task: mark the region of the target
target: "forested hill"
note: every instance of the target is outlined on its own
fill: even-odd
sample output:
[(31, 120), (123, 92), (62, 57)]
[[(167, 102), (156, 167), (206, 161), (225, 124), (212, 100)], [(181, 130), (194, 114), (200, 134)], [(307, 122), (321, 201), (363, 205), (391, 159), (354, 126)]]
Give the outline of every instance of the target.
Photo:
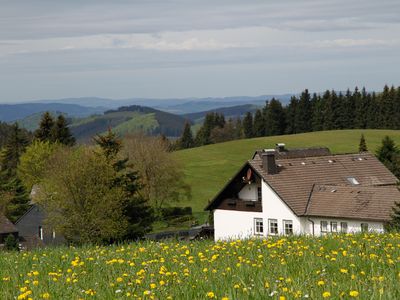
[(289, 105), (284, 105), (279, 99), (272, 99), (254, 113), (248, 112), (242, 120), (225, 120), (223, 115), (216, 113), (211, 113), (206, 116), (202, 127), (198, 129), (196, 137), (189, 141), (181, 139), (179, 145), (188, 145), (187, 148), (232, 140), (236, 139), (291, 134), (326, 130), (349, 129), (400, 129), (400, 87), (393, 87), (385, 86), (381, 92), (369, 92), (364, 88), (360, 90), (356, 87), (353, 91), (339, 92), (330, 89), (323, 93), (310, 93), (307, 89), (297, 96), (292, 96)]
[[(222, 107), (206, 111), (191, 113), (182, 116), (194, 122), (199, 122), (203, 121), (206, 115), (210, 113), (217, 113), (222, 114), (227, 118), (233, 118), (242, 117), (248, 112), (254, 112), (256, 111), (258, 107), (262, 106), (263, 105), (258, 106), (253, 104), (246, 104), (242, 105), (239, 105), (227, 107)], [(263, 102), (264, 106), (265, 102)]]
[(118, 135), (123, 135), (131, 133), (140, 132), (151, 135), (157, 135), (162, 134), (169, 137), (178, 137), (182, 132), (186, 120), (183, 117), (148, 107), (134, 105), (130, 106), (120, 107), (119, 109), (106, 111), (103, 115), (97, 115), (82, 119), (77, 119), (72, 122), (71, 129), (73, 134), (77, 140), (83, 142), (91, 140), (91, 138), (97, 134), (105, 132), (110, 126)]

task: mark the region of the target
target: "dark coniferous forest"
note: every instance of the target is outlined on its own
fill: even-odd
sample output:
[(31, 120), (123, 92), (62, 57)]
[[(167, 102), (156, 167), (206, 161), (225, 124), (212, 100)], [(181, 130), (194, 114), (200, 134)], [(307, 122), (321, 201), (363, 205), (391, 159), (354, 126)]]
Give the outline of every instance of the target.
[(236, 139), (299, 133), (326, 130), (351, 129), (400, 129), (400, 88), (385, 86), (381, 92), (369, 92), (364, 88), (360, 90), (356, 87), (353, 91), (339, 92), (328, 90), (320, 94), (315, 93), (311, 94), (307, 89), (297, 96), (293, 96), (288, 105), (284, 106), (277, 98), (266, 102), (265, 106), (253, 114), (249, 113), (241, 120), (225, 120), (223, 115), (212, 113), (206, 117), (202, 128), (198, 132), (194, 144), (198, 146)]

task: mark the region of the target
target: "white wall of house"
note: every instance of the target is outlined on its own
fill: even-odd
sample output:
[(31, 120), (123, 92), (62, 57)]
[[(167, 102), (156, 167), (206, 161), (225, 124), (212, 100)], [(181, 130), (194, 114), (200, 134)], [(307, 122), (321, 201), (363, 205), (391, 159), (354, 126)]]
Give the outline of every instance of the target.
[[(269, 219), (277, 220), (278, 228), (278, 235), (284, 235), (284, 221), (292, 221), (293, 227), (293, 234), (313, 234), (312, 223), (305, 217), (297, 217), (293, 212), (264, 181), (261, 182), (262, 194), (262, 204), (263, 212), (249, 212), (230, 210), (224, 210), (218, 209), (214, 211), (214, 220), (215, 240), (223, 240), (240, 238), (242, 239), (257, 236), (270, 236)], [(327, 233), (321, 232), (321, 221), (328, 221), (327, 232), (328, 233), (332, 232), (331, 223), (336, 221), (337, 225), (337, 232), (341, 232), (341, 222), (347, 222), (347, 232), (352, 233), (361, 232), (361, 223), (368, 223), (368, 231), (381, 233), (385, 230), (382, 222), (375, 222), (329, 218), (310, 218), (314, 223), (314, 235), (319, 236)], [(252, 184), (243, 188), (239, 195), (241, 199), (251, 200), (249, 197), (255, 192), (255, 198), (257, 198), (257, 184)], [(263, 221), (263, 233), (259, 234), (255, 232), (255, 218), (261, 218)]]
[(252, 184), (248, 184), (242, 188), (238, 195), (240, 199), (252, 201), (257, 201), (258, 192), (258, 188), (259, 184), (253, 183)]
[(258, 212), (246, 212), (242, 211), (226, 210), (216, 209), (214, 212), (214, 232), (215, 240), (239, 239), (243, 239), (248, 238), (254, 236), (254, 218), (263, 218), (262, 213)]
[(302, 220), (296, 216), (293, 212), (279, 197), (263, 179), (262, 184), (262, 199), (263, 215), (265, 219), (266, 229), (267, 229), (266, 233), (269, 234), (269, 219), (276, 219), (278, 224), (278, 234), (284, 234), (284, 220), (293, 222), (293, 234), (300, 234), (302, 227)]
[[(368, 224), (368, 231), (371, 232), (384, 233), (384, 224), (381, 222), (368, 221), (358, 220), (338, 219), (334, 218), (317, 218), (309, 217), (314, 223), (314, 235), (317, 236), (323, 235), (327, 233), (332, 233), (332, 222), (337, 223), (337, 232), (341, 233), (341, 223), (343, 222), (347, 223), (347, 233), (356, 233), (361, 232), (361, 224), (364, 223)], [(307, 224), (306, 229), (304, 233), (308, 234), (312, 234), (312, 223), (305, 218), (304, 219)], [(321, 229), (321, 221), (326, 221), (328, 226), (327, 227), (327, 232), (323, 232)]]
[[(262, 202), (263, 212), (247, 212), (231, 210), (222, 210), (218, 209), (214, 211), (214, 220), (215, 240), (222, 240), (240, 238), (249, 238), (253, 236), (267, 236), (269, 233), (269, 219), (277, 220), (278, 226), (278, 234), (284, 234), (284, 220), (291, 221), (293, 222), (293, 230), (294, 234), (300, 234), (303, 220), (297, 217), (285, 203), (281, 201), (279, 197), (275, 193), (264, 181), (261, 182), (262, 194)], [(251, 196), (257, 198), (257, 184), (252, 184), (243, 188), (239, 194), (239, 198), (247, 200), (252, 200), (248, 197)], [(261, 218), (263, 221), (263, 225), (264, 229), (262, 234), (256, 234), (254, 220), (256, 218)]]

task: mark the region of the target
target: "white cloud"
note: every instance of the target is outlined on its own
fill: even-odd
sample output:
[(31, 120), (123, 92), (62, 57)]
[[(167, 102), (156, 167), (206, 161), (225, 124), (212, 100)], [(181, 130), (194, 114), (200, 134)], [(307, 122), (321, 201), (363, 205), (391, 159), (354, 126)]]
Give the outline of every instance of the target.
[(395, 46), (400, 44), (400, 40), (392, 39), (387, 40), (379, 39), (335, 39), (331, 40), (322, 40), (314, 41), (308, 45), (312, 47), (323, 48), (341, 48), (364, 47), (368, 47), (366, 46), (377, 47), (375, 46), (382, 47)]
[(34, 53), (75, 50), (124, 49), (137, 49), (163, 51), (210, 51), (221, 50), (231, 48), (240, 48), (249, 47), (249, 45), (227, 41), (221, 41), (214, 38), (190, 36), (191, 33), (166, 33), (158, 35), (140, 34), (113, 34), (97, 35), (63, 38), (54, 38), (29, 40), (5, 41), (0, 49), (0, 54), (5, 55), (25, 53)]

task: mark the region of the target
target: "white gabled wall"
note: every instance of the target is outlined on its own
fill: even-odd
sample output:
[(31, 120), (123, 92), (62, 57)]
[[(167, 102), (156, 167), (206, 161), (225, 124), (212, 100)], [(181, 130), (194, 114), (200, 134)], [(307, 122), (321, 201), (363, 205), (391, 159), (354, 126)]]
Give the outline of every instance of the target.
[[(279, 234), (284, 234), (283, 224), (283, 220), (291, 220), (293, 223), (293, 230), (295, 234), (300, 234), (301, 230), (301, 221), (291, 210), (275, 193), (264, 181), (261, 181), (262, 195), (262, 204), (263, 212), (248, 212), (232, 210), (226, 210), (216, 209), (214, 212), (214, 220), (215, 240), (222, 240), (240, 238), (248, 238), (254, 236), (254, 218), (263, 218), (264, 231), (263, 236), (268, 236), (268, 219), (277, 219), (278, 223), (278, 228)], [(240, 199), (250, 200), (250, 196), (257, 198), (257, 184), (253, 184), (244, 187), (239, 194)]]
[(293, 212), (279, 197), (263, 179), (262, 184), (262, 204), (265, 228), (267, 235), (269, 231), (268, 224), (269, 223), (268, 219), (276, 219), (278, 222), (278, 234), (284, 234), (284, 229), (283, 220), (289, 220), (293, 222), (293, 234), (301, 234), (302, 221)]

